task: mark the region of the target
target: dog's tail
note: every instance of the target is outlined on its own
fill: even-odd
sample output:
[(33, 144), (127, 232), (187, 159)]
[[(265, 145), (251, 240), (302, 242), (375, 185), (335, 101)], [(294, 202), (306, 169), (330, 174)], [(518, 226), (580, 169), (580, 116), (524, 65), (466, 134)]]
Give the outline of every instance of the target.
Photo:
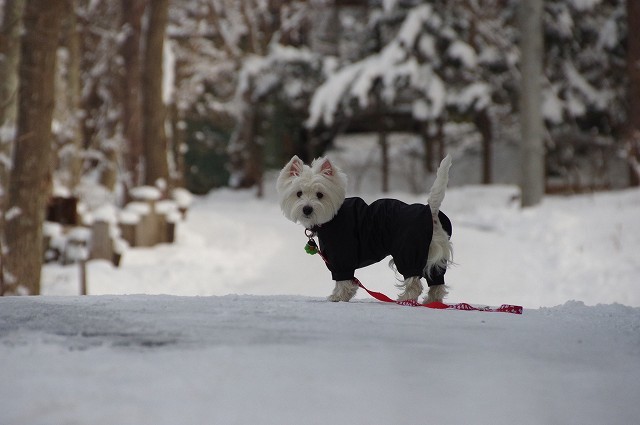
[(452, 245), (450, 241), (450, 236), (443, 228), (438, 215), (445, 193), (448, 182), (448, 173), (452, 163), (451, 155), (447, 155), (442, 161), (437, 171), (435, 180), (431, 189), (428, 199), (428, 203), (431, 210), (433, 221), (433, 233), (428, 255), (427, 264), (425, 268), (424, 273), (428, 281), (433, 276), (433, 272), (438, 269), (445, 270), (453, 260), (453, 256)]
[(451, 155), (447, 155), (440, 164), (436, 174), (436, 178), (431, 189), (428, 199), (428, 203), (430, 207), (433, 216), (437, 217), (443, 200), (445, 195), (445, 191), (448, 183), (448, 175), (452, 162)]

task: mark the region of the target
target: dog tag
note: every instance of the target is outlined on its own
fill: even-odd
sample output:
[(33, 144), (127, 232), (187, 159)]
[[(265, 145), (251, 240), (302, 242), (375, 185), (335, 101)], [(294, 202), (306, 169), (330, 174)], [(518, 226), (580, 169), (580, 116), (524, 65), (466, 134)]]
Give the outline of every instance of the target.
[(309, 239), (306, 245), (305, 246), (305, 250), (308, 254), (313, 255), (317, 253), (318, 253), (318, 247), (316, 243), (313, 239)]

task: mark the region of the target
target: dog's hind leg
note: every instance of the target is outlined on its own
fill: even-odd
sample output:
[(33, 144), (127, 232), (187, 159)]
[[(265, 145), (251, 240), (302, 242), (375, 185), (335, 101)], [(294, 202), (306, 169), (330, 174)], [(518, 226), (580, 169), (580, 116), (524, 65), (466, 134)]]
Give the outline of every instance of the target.
[(429, 285), (429, 289), (428, 293), (424, 298), (423, 303), (427, 304), (431, 302), (442, 302), (448, 293), (448, 287), (444, 285), (444, 275), (448, 266), (452, 261), (452, 246), (449, 237), (438, 220), (434, 224), (433, 238), (431, 242), (427, 264), (424, 271), (425, 276)]
[(351, 280), (343, 280), (339, 281), (336, 281), (336, 284), (332, 294), (326, 299), (333, 302), (345, 301), (350, 301), (355, 295), (359, 286), (353, 281)]
[(442, 271), (446, 270), (453, 260), (453, 249), (449, 234), (444, 230), (440, 221), (437, 217), (434, 217), (433, 230), (433, 234), (428, 253), (427, 264), (423, 274), (427, 277), (430, 277), (440, 269)]
[(396, 285), (399, 288), (404, 290), (398, 297), (397, 301), (404, 301), (411, 300), (416, 301), (421, 294), (423, 290), (423, 286), (421, 282), (420, 277), (416, 276), (405, 279), (402, 284)]
[(448, 289), (446, 285), (442, 284), (443, 285), (436, 285), (429, 288), (428, 294), (424, 297), (423, 304), (428, 304), (432, 302), (442, 302), (448, 293)]

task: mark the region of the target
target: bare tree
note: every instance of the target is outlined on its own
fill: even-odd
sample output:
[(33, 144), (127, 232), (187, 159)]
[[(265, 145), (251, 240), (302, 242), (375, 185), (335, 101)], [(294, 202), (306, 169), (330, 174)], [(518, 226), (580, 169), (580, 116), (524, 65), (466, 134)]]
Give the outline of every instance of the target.
[(149, 3), (148, 27), (146, 37), (146, 47), (144, 56), (143, 71), (143, 137), (145, 162), (145, 184), (154, 185), (161, 181), (169, 184), (168, 155), (168, 146), (165, 128), (166, 110), (162, 96), (163, 62), (163, 54), (164, 38), (168, 20), (168, 0), (154, 0)]
[(11, 279), (6, 282), (5, 292), (16, 293), (40, 294), (40, 277), (43, 255), (43, 225), (46, 202), (51, 187), (51, 125), (54, 101), (54, 81), (56, 58), (56, 51), (64, 7), (64, 0), (28, 0), (24, 13), (24, 33), (22, 37), (18, 110), (18, 116), (13, 167), (11, 172), (6, 234), (8, 247), (7, 268)]
[(521, 172), (522, 207), (536, 205), (541, 201), (544, 194), (544, 175), (545, 171), (544, 158), (543, 130), (541, 89), (543, 48), (542, 31), (542, 0), (528, 0), (520, 3), (519, 9), (521, 48), (521, 73), (520, 114), (522, 141)]

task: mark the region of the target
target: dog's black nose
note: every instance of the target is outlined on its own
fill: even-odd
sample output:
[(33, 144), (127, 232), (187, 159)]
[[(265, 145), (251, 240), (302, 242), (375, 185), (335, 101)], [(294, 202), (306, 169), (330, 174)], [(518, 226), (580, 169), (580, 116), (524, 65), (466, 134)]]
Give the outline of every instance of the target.
[(304, 206), (302, 210), (303, 214), (307, 216), (311, 215), (313, 211), (313, 208), (310, 206)]

